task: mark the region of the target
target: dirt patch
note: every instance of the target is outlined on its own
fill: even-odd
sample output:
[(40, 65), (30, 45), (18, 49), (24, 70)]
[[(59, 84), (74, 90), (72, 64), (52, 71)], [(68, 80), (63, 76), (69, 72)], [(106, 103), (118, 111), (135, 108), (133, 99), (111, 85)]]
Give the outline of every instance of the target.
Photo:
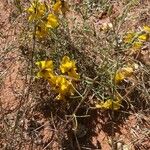
[(12, 110), (17, 107), (17, 106), (19, 103), (18, 99), (19, 91), (17, 91), (18, 89), (22, 90), (23, 83), (20, 74), (19, 76), (20, 69), (23, 65), (19, 59), (19, 53), (17, 47), (17, 40), (18, 36), (16, 32), (16, 28), (14, 28), (11, 21), (10, 22), (13, 8), (12, 5), (8, 4), (7, 1), (1, 1), (0, 3), (1, 9), (0, 13), (1, 19), (1, 27), (0, 31), (2, 34), (0, 38), (1, 50), (1, 76), (3, 84), (1, 86), (1, 94), (2, 104), (2, 108), (8, 110)]

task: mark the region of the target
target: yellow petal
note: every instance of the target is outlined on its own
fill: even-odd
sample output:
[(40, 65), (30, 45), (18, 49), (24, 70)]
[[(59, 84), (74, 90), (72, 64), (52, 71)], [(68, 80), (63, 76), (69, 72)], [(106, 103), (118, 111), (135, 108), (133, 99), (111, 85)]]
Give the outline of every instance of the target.
[(53, 61), (38, 61), (40, 62), (36, 62), (36, 64), (40, 69), (53, 70)]
[(134, 42), (132, 46), (133, 49), (140, 49), (143, 45), (143, 43), (141, 42)]
[(67, 56), (64, 56), (62, 60), (60, 65), (60, 69), (62, 73), (67, 73), (72, 71), (70, 70), (76, 70), (75, 61), (69, 60), (71, 59)]
[(41, 73), (42, 72), (38, 72), (36, 77), (39, 78), (43, 77)]
[(127, 43), (131, 43), (136, 34), (135, 32), (129, 32), (131, 33), (127, 33), (124, 37), (124, 42)]
[(49, 70), (53, 70), (53, 61), (46, 61), (45, 63), (45, 67), (48, 71), (49, 68)]
[(150, 36), (146, 33), (143, 34), (138, 36), (138, 39), (143, 41), (147, 41), (149, 37)]
[(68, 56), (64, 56), (62, 60), (62, 64), (63, 63), (70, 61), (70, 58)]
[(101, 104), (96, 104), (96, 108), (107, 109), (111, 109), (116, 110), (120, 109), (121, 103), (120, 105), (120, 101), (114, 101), (111, 99), (109, 99), (104, 102), (99, 103)]
[(125, 78), (130, 77), (133, 73), (133, 68), (131, 67), (125, 67), (123, 68), (122, 68), (118, 70), (117, 71), (115, 77), (115, 82), (118, 83), (125, 79)]
[(144, 26), (143, 29), (144, 31), (150, 33), (150, 26)]
[(126, 77), (130, 77), (128, 76), (132, 75), (133, 71), (133, 68), (131, 67), (126, 67), (122, 68), (122, 72)]
[(40, 23), (37, 27), (36, 32), (36, 36), (39, 38), (43, 38), (47, 36), (49, 32), (48, 28), (46, 27), (44, 22)]
[(36, 1), (37, 2), (33, 2), (29, 8), (27, 8), (27, 12), (29, 15), (29, 19), (27, 20), (32, 21), (33, 21), (41, 19), (42, 16), (46, 13), (47, 9), (47, 7), (45, 3), (44, 4), (40, 2)]
[(29, 7), (27, 10), (28, 13), (34, 13), (34, 8), (33, 7)]
[(38, 73), (37, 74), (38, 79), (40, 77), (42, 77), (46, 79), (50, 78), (50, 74), (53, 74), (53, 62), (51, 61), (38, 61), (40, 62), (36, 62), (36, 64), (39, 68), (40, 69)]
[(123, 80), (125, 79), (125, 77), (121, 72), (117, 72), (115, 78), (115, 82), (118, 83)]
[(72, 87), (70, 83), (65, 77), (59, 76), (58, 76), (56, 80), (55, 88), (55, 92), (56, 91), (60, 94), (67, 96), (71, 95), (72, 93)]
[(54, 4), (53, 9), (55, 13), (59, 13), (59, 12), (61, 9), (61, 1), (60, 0), (58, 1)]
[(49, 84), (53, 87), (57, 86), (56, 85), (57, 76), (52, 73), (49, 73), (49, 75), (47, 79), (48, 79)]
[(46, 27), (51, 28), (55, 28), (59, 26), (59, 24), (58, 20), (56, 16), (52, 14), (49, 14), (47, 18), (47, 22)]
[(104, 102), (102, 102), (97, 104), (94, 106), (97, 108), (103, 108), (103, 106)]
[(54, 13), (57, 14), (61, 11), (64, 15), (69, 9), (68, 4), (68, 3), (64, 1), (59, 0), (54, 4), (53, 9)]
[(35, 63), (40, 69), (42, 67), (41, 62), (46, 62), (44, 61), (39, 61)]

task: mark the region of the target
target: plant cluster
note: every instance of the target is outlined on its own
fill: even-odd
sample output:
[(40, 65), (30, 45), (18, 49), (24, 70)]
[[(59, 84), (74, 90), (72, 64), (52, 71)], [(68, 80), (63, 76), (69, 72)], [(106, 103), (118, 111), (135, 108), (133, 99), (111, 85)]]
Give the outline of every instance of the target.
[[(105, 110), (108, 109), (119, 110), (121, 106), (123, 98), (122, 97), (119, 93), (117, 90), (113, 96), (113, 98), (106, 99), (106, 100), (101, 102), (97, 104), (96, 103), (96, 108), (100, 108)], [(132, 65), (128, 66), (130, 65), (123, 67), (117, 70), (115, 74), (113, 79), (111, 80), (114, 80), (114, 85), (119, 86), (120, 83), (124, 80), (133, 75), (134, 71), (134, 67)]]
[[(132, 61), (132, 63), (128, 63), (123, 65), (122, 67), (118, 67), (118, 68), (114, 74), (112, 75), (111, 82), (112, 82), (114, 87), (115, 87), (115, 93), (114, 91), (113, 96), (109, 96), (112, 97), (101, 101), (96, 104), (96, 108), (105, 109), (103, 110), (109, 109), (118, 110), (122, 107), (123, 107), (122, 105), (123, 99), (122, 95), (118, 92), (117, 88), (121, 87), (125, 82), (122, 81), (129, 81), (135, 74), (135, 73), (139, 66), (136, 62)], [(144, 31), (142, 35), (140, 35), (140, 36), (141, 42), (139, 39), (139, 38), (135, 40), (138, 40), (143, 44), (147, 41), (148, 41), (150, 31), (149, 33), (149, 31), (150, 27), (146, 26), (144, 26), (145, 33)], [(131, 46), (132, 49), (135, 48), (135, 46), (134, 48), (132, 44)], [(127, 41), (127, 36), (125, 36), (125, 37)], [(130, 38), (130, 42), (132, 41)], [(142, 48), (142, 47), (143, 46), (139, 47)], [(129, 35), (128, 33), (127, 35)], [(133, 43), (129, 43), (131, 44)]]
[[(36, 63), (40, 70), (37, 75), (38, 78), (41, 77), (47, 80), (51, 86), (53, 90), (54, 91), (58, 94), (56, 98), (57, 99), (64, 99), (69, 96), (74, 94), (75, 90), (75, 83), (79, 78), (79, 76), (76, 71), (77, 69), (75, 63), (75, 61), (70, 60), (69, 56), (64, 56), (62, 60), (61, 64), (59, 68), (62, 74), (63, 75), (58, 75), (54, 72), (53, 61), (40, 61)], [(37, 37), (40, 38), (45, 38), (50, 32), (52, 30), (58, 27), (60, 18), (59, 17), (62, 13), (64, 16), (69, 9), (67, 2), (60, 0), (55, 1), (57, 2), (52, 2), (52, 5), (45, 3), (40, 2), (37, 0), (35, 0), (27, 10), (27, 11), (29, 15), (29, 22), (34, 22), (36, 28), (35, 32)], [(142, 30), (139, 32), (129, 32), (123, 37), (123, 41), (126, 47), (132, 50), (133, 53), (137, 52), (149, 38), (150, 31), (150, 27), (148, 26), (144, 26)], [(106, 100), (96, 104), (96, 108), (107, 109), (111, 109), (116, 110), (120, 109), (122, 103), (122, 99), (121, 95), (117, 92), (116, 91), (113, 97), (113, 98), (106, 99)], [(118, 69), (112, 79), (114, 85), (118, 85), (124, 80), (133, 75), (134, 71), (134, 66), (135, 65), (130, 65), (130, 64)], [(110, 28), (112, 28), (112, 24), (110, 24)]]
[[(141, 31), (139, 32), (130, 32), (126, 34), (123, 38), (123, 40), (127, 47), (130, 48), (133, 53), (135, 53), (139, 52), (139, 51), (145, 43), (146, 42), (149, 40), (150, 34), (150, 26), (145, 25)], [(122, 81), (130, 77), (134, 74), (134, 70), (138, 67), (138, 64), (134, 63), (132, 65), (130, 64), (118, 69), (115, 74), (114, 77), (114, 85), (119, 86)], [(120, 109), (123, 98), (122, 97), (118, 92), (117, 90), (111, 99), (106, 99), (106, 100), (101, 102), (97, 104), (96, 103), (96, 108), (107, 109), (119, 110)]]
[(129, 32), (124, 36), (123, 40), (127, 47), (128, 48), (132, 49), (131, 50), (131, 54), (133, 54), (139, 52), (139, 51), (142, 47), (144, 44), (144, 43), (148, 41), (150, 36), (150, 26), (145, 25), (141, 30), (142, 31), (136, 32)]
[(54, 72), (53, 61), (49, 60), (45, 61), (40, 61), (35, 64), (39, 67), (40, 71), (37, 73), (37, 77), (40, 78), (42, 77), (43, 78), (47, 80), (52, 88), (53, 91), (58, 94), (56, 98), (56, 99), (60, 100), (64, 100), (67, 97), (74, 94), (75, 90), (75, 86), (76, 82), (79, 78), (79, 74), (76, 72), (77, 70), (75, 61), (71, 60), (70, 59), (68, 56), (64, 56), (61, 62), (60, 67), (59, 67), (62, 74), (63, 75), (58, 75)]
[(29, 22), (34, 22), (36, 27), (36, 33), (35, 33), (38, 38), (45, 38), (50, 32), (50, 30), (56, 29), (59, 25), (59, 14), (61, 14), (61, 13), (65, 15), (66, 11), (68, 11), (68, 7), (67, 3), (60, 0), (56, 0), (58, 1), (52, 5), (45, 3), (38, 1), (40, 0), (36, 0), (32, 2), (30, 7), (27, 10), (28, 15), (29, 13), (29, 19), (28, 17)]

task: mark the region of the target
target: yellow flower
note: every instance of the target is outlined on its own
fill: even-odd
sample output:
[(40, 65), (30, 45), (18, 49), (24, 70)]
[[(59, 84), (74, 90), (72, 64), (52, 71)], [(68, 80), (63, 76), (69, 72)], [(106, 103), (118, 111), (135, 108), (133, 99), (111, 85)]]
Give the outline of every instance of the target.
[(49, 28), (54, 28), (58, 27), (59, 24), (58, 19), (54, 14), (49, 14), (47, 18), (47, 20), (46, 27)]
[[(54, 91), (58, 94), (56, 98), (57, 99), (62, 100), (60, 99), (64, 99), (69, 96), (74, 94), (75, 90), (74, 89), (74, 85), (75, 83), (70, 82), (73, 81), (64, 76), (60, 75), (55, 75), (53, 72), (53, 63), (50, 59), (50, 61), (42, 61), (36, 62), (36, 64), (39, 68), (39, 72), (37, 74), (38, 79), (40, 77), (41, 77), (45, 78), (49, 83)], [(76, 77), (77, 79), (78, 75), (75, 71), (75, 62), (74, 62), (69, 60), (71, 59), (67, 57), (67, 61), (71, 62), (71, 63), (73, 62), (73, 66), (72, 63), (71, 66), (70, 68), (70, 64), (69, 63), (69, 68), (71, 69), (73, 67), (74, 67), (71, 71), (70, 69), (69, 71), (70, 75)], [(65, 60), (65, 56), (63, 60), (64, 62)], [(67, 68), (68, 70), (68, 66), (67, 64)], [(66, 63), (65, 61), (64, 63)]]
[(140, 49), (143, 45), (143, 43), (141, 42), (134, 42), (132, 46), (133, 49), (135, 50)]
[(118, 70), (117, 71), (115, 77), (115, 83), (118, 83), (122, 81), (126, 78), (131, 76), (133, 73), (133, 68), (131, 67), (124, 67)]
[(54, 13), (57, 14), (61, 11), (64, 15), (69, 9), (67, 2), (66, 2), (63, 0), (56, 0), (58, 1), (54, 4), (53, 9)]
[(144, 31), (150, 33), (150, 26), (144, 26), (143, 29)]
[(42, 23), (38, 25), (36, 31), (36, 36), (39, 38), (43, 38), (47, 36), (49, 31), (47, 27), (46, 28), (45, 23)]
[(39, 78), (42, 77), (46, 79), (48, 79), (50, 76), (51, 78), (51, 76), (53, 73), (53, 62), (51, 61), (38, 61), (40, 62), (36, 62), (36, 64), (39, 68), (41, 70), (37, 73), (37, 77)]
[(71, 82), (64, 77), (60, 75), (57, 76), (50, 73), (48, 75), (48, 81), (50, 84), (53, 90), (58, 94), (56, 98), (56, 99), (61, 100), (65, 99), (66, 97), (74, 94), (74, 90)]
[(138, 52), (139, 52), (139, 51), (142, 47), (143, 46), (143, 42), (137, 41), (136, 43), (135, 41), (130, 49), (130, 54), (129, 52), (130, 55), (135, 54)]
[(59, 93), (65, 94), (69, 92), (70, 84), (68, 80), (64, 77), (60, 76), (58, 76), (56, 80), (56, 86), (58, 89)]
[(46, 4), (44, 2), (44, 4), (40, 2), (36, 1), (34, 2), (33, 2), (29, 8), (28, 7), (27, 11), (29, 14), (29, 19), (27, 20), (32, 21), (39, 20), (40, 18), (44, 16), (44, 15), (47, 10)]
[(64, 73), (70, 72), (73, 68), (74, 69), (76, 70), (75, 61), (71, 61), (69, 57), (68, 56), (64, 56), (61, 63), (60, 68), (61, 72)]
[(132, 46), (132, 48), (136, 49), (140, 49), (143, 45), (143, 43), (141, 42), (134, 42)]
[(148, 40), (149, 36), (147, 33), (145, 33), (138, 36), (138, 38), (139, 40), (146, 41)]
[(61, 0), (60, 0), (56, 2), (53, 7), (54, 13), (57, 13), (61, 10), (62, 4)]
[(107, 110), (108, 109), (119, 110), (121, 105), (122, 100), (118, 97), (117, 96), (115, 100), (111, 99), (107, 99), (105, 102), (102, 102), (98, 104), (96, 104), (96, 108), (104, 109)]
[(50, 85), (51, 85), (54, 90), (55, 90), (56, 83), (57, 77), (57, 76), (50, 72), (49, 73), (47, 79)]
[(65, 98), (63, 97), (68, 96), (73, 94), (73, 89), (71, 84), (66, 78), (61, 76), (57, 76), (57, 77), (55, 85), (55, 89), (59, 94), (57, 98), (58, 99)]
[(64, 56), (61, 63), (60, 68), (61, 72), (64, 73), (68, 72), (73, 68), (75, 68), (75, 62), (70, 60), (71, 59), (67, 56)]
[(68, 76), (78, 79), (79, 77), (78, 73), (76, 72), (77, 68), (76, 69), (75, 61), (71, 60), (70, 59), (68, 56), (64, 56), (61, 63), (60, 68), (60, 69), (62, 73), (67, 73), (68, 75)]
[(131, 43), (136, 34), (135, 32), (129, 32), (131, 33), (127, 33), (124, 37), (124, 42), (127, 43)]

